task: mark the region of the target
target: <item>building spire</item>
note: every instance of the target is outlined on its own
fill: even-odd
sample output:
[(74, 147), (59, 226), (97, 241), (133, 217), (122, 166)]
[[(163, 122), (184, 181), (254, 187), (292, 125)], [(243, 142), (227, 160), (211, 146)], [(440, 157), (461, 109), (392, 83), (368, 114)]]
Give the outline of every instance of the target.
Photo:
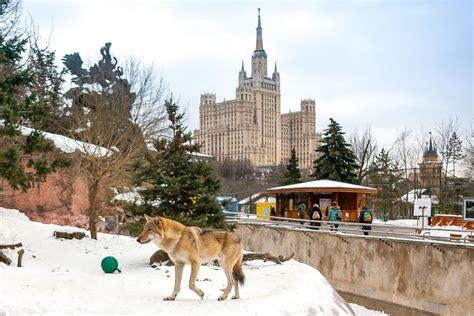
[(258, 8), (258, 25), (256, 30), (257, 30), (256, 49), (254, 50), (259, 51), (264, 51), (263, 46), (262, 30), (261, 23), (260, 12), (260, 8)]
[(244, 61), (242, 58), (242, 64), (241, 71), (244, 72), (245, 71), (244, 68)]
[(430, 138), (429, 147), (429, 151), (433, 151), (432, 140), (431, 131), (429, 132)]
[(274, 72), (272, 76), (272, 80), (279, 82), (279, 74), (277, 68), (277, 64), (275, 60), (275, 63)]
[(435, 146), (433, 145), (432, 134), (430, 130), (429, 134), (430, 140), (429, 139), (429, 143), (427, 150), (426, 148), (423, 156), (425, 158), (423, 159), (433, 157), (437, 157), (437, 150)]
[(257, 29), (256, 48), (253, 53), (252, 58), (252, 78), (263, 78), (267, 77), (267, 55), (263, 47), (262, 31), (260, 13), (260, 8), (258, 8), (258, 24)]
[(260, 13), (260, 8), (258, 8), (258, 28), (262, 29), (261, 28), (261, 24)]

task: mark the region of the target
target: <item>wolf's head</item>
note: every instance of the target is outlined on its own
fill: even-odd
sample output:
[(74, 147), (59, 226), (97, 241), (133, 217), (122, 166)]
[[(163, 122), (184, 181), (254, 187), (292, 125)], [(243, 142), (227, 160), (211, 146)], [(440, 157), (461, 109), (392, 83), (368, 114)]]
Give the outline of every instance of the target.
[(146, 223), (141, 234), (138, 236), (137, 241), (138, 242), (142, 244), (147, 243), (153, 240), (160, 239), (162, 239), (163, 235), (163, 230), (161, 226), (161, 222), (159, 217), (151, 217), (145, 214)]

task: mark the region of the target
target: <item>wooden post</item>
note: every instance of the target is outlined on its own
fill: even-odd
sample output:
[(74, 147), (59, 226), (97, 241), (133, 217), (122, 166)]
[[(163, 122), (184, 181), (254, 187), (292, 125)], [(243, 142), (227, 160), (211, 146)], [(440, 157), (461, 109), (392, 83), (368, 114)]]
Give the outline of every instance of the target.
[(281, 196), (278, 192), (275, 196), (276, 201), (275, 210), (275, 215), (279, 217), (281, 213), (281, 203), (280, 198), (281, 200)]
[(11, 259), (10, 259), (4, 254), (2, 254), (4, 253), (0, 251), (0, 262), (4, 262), (5, 264), (10, 265), (11, 263)]
[(18, 258), (17, 265), (18, 267), (22, 267), (22, 258), (25, 251), (23, 250), (25, 249), (20, 249), (18, 252)]

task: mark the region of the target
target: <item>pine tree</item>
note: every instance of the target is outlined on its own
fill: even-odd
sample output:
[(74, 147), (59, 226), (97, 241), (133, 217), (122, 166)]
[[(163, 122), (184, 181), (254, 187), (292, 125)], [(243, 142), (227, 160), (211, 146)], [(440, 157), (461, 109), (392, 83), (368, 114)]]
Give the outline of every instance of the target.
[(225, 227), (224, 215), (216, 199), (217, 194), (220, 188), (220, 180), (215, 176), (214, 171), (207, 162), (195, 160), (193, 154), (199, 151), (199, 146), (192, 143), (192, 135), (183, 124), (184, 113), (179, 113), (179, 106), (170, 99), (165, 102), (165, 107), (168, 114), (170, 137), (157, 140), (155, 147), (156, 153), (147, 153), (145, 164), (136, 163), (138, 174), (136, 179), (137, 184), (146, 187), (140, 193), (145, 202), (144, 206), (135, 209), (135, 214), (145, 213), (149, 215), (158, 215), (168, 217), (179, 221), (185, 224), (203, 227)]
[(356, 164), (357, 159), (350, 145), (345, 141), (341, 126), (334, 120), (330, 117), (330, 123), (323, 136), (322, 140), (322, 144), (316, 151), (321, 154), (313, 163), (314, 173), (309, 175), (315, 179), (326, 179), (350, 183), (357, 183), (357, 179), (356, 170), (360, 167)]
[(291, 158), (290, 156), (289, 162), (286, 168), (287, 170), (279, 184), (282, 185), (288, 185), (297, 183), (301, 182), (301, 174), (299, 169), (298, 158), (297, 158), (295, 149), (292, 149), (291, 154)]
[[(45, 139), (43, 133), (35, 128), (41, 125), (48, 116), (49, 101), (44, 94), (38, 93), (39, 85), (44, 84), (32, 70), (32, 65), (25, 64), (23, 60), (27, 51), (27, 40), (16, 30), (17, 16), (19, 5), (19, 1), (0, 1), (0, 8), (0, 140), (0, 177), (8, 182), (12, 188), (25, 191), (37, 184), (44, 181), (47, 175), (69, 165), (70, 161), (62, 155), (56, 154), (48, 154), (54, 151), (53, 143)], [(28, 135), (22, 138), (22, 126), (34, 128)]]
[(48, 114), (45, 119), (38, 123), (35, 127), (43, 131), (57, 134), (61, 134), (61, 126), (65, 124), (59, 121), (67, 121), (71, 118), (64, 116), (64, 112), (65, 106), (61, 91), (63, 86), (64, 80), (63, 76), (65, 72), (59, 71), (55, 63), (56, 59), (56, 54), (45, 48), (39, 46), (37, 41), (34, 38), (30, 40), (30, 47), (28, 60), (33, 79), (31, 90), (37, 97), (38, 101), (41, 100), (45, 106), (45, 110)]
[(462, 145), (462, 141), (458, 136), (456, 132), (453, 132), (453, 133), (449, 139), (447, 148), (448, 152), (448, 156), (451, 161), (452, 161), (453, 167), (453, 175), (456, 176), (455, 173), (455, 168), (456, 162), (463, 159), (464, 158)]

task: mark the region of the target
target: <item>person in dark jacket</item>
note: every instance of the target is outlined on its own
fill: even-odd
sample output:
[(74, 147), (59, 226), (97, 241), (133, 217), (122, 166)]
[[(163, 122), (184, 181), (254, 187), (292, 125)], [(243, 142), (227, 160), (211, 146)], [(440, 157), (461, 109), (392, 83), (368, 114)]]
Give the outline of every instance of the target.
[[(321, 220), (323, 219), (321, 211), (319, 205), (315, 203), (311, 209), (310, 210), (310, 219), (313, 220)], [(321, 223), (319, 222), (311, 222), (310, 225), (313, 226), (314, 229), (319, 230), (319, 228), (321, 225)]]
[[(270, 215), (271, 217), (275, 217), (276, 215), (275, 209), (272, 205), (270, 208)], [(275, 218), (271, 218), (271, 220), (275, 220)]]
[[(373, 216), (371, 212), (368, 208), (367, 206), (363, 206), (362, 209), (362, 210), (359, 215), (359, 223), (367, 223), (371, 224), (373, 220)], [(369, 231), (371, 230), (371, 226), (369, 225), (362, 225), (362, 228), (364, 235), (369, 235)]]

